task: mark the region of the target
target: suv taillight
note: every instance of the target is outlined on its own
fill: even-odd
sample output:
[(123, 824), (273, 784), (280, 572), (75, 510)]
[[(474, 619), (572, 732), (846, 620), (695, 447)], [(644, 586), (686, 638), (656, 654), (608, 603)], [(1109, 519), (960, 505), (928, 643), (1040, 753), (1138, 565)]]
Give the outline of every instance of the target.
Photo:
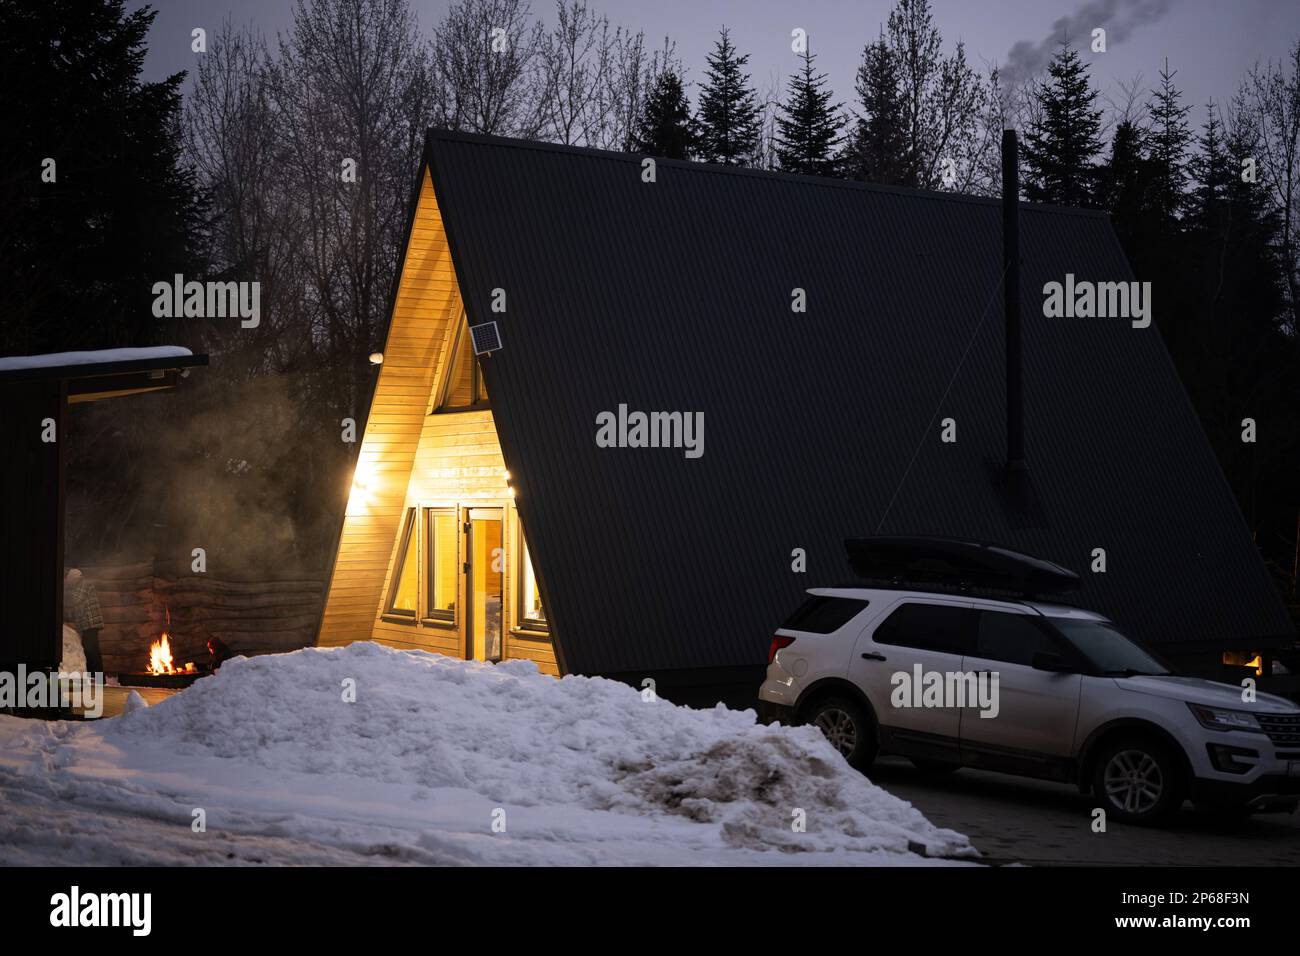
[(779, 650), (789, 646), (794, 642), (795, 638), (778, 634), (773, 636), (769, 651), (768, 660), (769, 665), (772, 663), (776, 655)]

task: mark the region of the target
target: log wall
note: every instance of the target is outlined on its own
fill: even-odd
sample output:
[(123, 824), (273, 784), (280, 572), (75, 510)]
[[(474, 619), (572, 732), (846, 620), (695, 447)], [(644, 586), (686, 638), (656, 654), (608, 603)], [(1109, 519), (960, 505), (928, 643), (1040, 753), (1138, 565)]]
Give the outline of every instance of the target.
[(260, 578), (238, 581), (191, 573), (187, 565), (169, 566), (163, 562), (148, 561), (131, 565), (82, 567), (83, 574), (96, 588), (105, 623), (100, 638), (106, 674), (143, 672), (148, 661), (150, 644), (160, 636), (170, 613), (170, 632), (174, 658), (179, 666), (192, 659), (197, 665), (207, 660), (206, 642), (212, 635), (224, 642), (233, 654), (251, 655), (292, 650), (313, 644), (324, 598), (323, 581)]

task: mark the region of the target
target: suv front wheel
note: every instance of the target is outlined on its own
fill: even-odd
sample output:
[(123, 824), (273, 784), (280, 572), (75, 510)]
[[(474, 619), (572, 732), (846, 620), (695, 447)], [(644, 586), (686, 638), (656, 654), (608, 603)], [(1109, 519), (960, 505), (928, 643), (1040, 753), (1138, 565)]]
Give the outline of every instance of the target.
[(1104, 745), (1097, 757), (1093, 774), (1093, 792), (1108, 815), (1123, 822), (1138, 825), (1156, 825), (1166, 821), (1182, 804), (1186, 791), (1185, 776), (1180, 762), (1168, 746), (1159, 741), (1144, 737), (1122, 737)]
[(851, 766), (864, 771), (870, 767), (877, 753), (877, 737), (874, 723), (862, 707), (854, 701), (840, 697), (828, 697), (816, 702), (807, 712), (806, 722), (817, 727), (834, 747), (840, 752)]

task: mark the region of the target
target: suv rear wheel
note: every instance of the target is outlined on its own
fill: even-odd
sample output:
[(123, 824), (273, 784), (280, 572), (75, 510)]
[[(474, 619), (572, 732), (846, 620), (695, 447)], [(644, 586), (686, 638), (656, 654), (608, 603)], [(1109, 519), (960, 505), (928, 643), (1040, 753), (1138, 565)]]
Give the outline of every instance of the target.
[(860, 770), (867, 770), (874, 760), (877, 752), (877, 737), (874, 723), (863, 708), (857, 703), (844, 697), (828, 697), (814, 703), (807, 713), (806, 722), (817, 727), (834, 747), (842, 754), (850, 765)]
[(1122, 737), (1104, 745), (1097, 757), (1093, 777), (1093, 792), (1107, 813), (1122, 822), (1139, 825), (1156, 825), (1166, 821), (1182, 804), (1186, 791), (1186, 783), (1181, 763), (1167, 745), (1157, 740), (1145, 737)]

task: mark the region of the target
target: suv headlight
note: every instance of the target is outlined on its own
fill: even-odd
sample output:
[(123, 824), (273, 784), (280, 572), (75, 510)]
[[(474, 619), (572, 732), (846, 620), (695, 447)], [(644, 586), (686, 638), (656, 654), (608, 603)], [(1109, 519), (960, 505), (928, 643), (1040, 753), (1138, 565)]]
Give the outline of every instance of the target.
[(1244, 731), (1263, 732), (1255, 716), (1251, 712), (1210, 707), (1202, 705), (1188, 703), (1189, 707), (1201, 725), (1209, 729), (1223, 731), (1237, 730)]

